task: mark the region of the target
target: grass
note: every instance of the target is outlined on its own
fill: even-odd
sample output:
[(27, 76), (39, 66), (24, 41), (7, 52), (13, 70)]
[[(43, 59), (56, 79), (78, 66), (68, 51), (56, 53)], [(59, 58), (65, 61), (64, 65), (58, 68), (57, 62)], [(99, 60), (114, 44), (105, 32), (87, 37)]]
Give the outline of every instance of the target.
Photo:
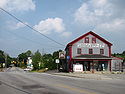
[(39, 72), (40, 73), (45, 72), (49, 69), (44, 68), (46, 69), (35, 70), (29, 71), (32, 72)]

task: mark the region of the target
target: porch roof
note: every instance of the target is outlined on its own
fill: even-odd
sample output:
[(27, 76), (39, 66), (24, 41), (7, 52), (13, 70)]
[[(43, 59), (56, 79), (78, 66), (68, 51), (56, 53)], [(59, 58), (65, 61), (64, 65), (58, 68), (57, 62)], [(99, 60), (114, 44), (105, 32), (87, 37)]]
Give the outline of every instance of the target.
[(95, 55), (81, 55), (73, 57), (73, 59), (106, 59), (111, 60), (113, 58), (106, 56), (101, 55), (95, 54), (97, 55), (93, 54)]

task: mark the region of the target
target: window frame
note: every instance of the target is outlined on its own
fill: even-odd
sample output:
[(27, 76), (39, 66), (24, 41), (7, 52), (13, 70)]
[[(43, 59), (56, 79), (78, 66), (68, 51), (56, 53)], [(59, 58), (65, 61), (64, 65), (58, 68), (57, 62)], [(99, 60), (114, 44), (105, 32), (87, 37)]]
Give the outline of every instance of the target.
[(85, 37), (85, 41), (83, 42), (88, 43), (89, 43), (89, 37)]
[(92, 37), (92, 43), (96, 43), (96, 37)]
[(104, 53), (104, 49), (100, 49), (100, 54), (103, 55)]
[(82, 49), (81, 48), (77, 48), (77, 54), (81, 54), (82, 53)]
[[(91, 47), (89, 50), (89, 54), (94, 54), (93, 53), (93, 49)], [(92, 53), (90, 53), (90, 52), (91, 52)]]

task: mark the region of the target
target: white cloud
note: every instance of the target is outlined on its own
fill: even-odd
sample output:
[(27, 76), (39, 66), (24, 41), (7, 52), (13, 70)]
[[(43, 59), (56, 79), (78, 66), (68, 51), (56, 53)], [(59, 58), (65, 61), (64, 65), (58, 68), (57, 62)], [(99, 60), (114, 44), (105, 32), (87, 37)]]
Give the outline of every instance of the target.
[(59, 33), (64, 31), (65, 29), (63, 22), (64, 21), (60, 18), (53, 18), (55, 19), (51, 18), (48, 18), (48, 19), (40, 21), (39, 24), (34, 26), (34, 28), (44, 34), (49, 34), (53, 31)]
[(64, 32), (60, 35), (63, 37), (69, 37), (73, 34), (70, 32)]
[[(22, 24), (24, 23), (18, 22), (16, 25), (15, 29), (17, 29), (25, 27), (27, 25)], [(25, 24), (28, 24), (26, 21)]]
[(107, 4), (107, 0), (90, 0), (88, 1), (87, 2), (82, 4), (82, 6), (78, 9), (76, 10), (75, 15), (75, 21), (81, 23), (79, 24), (84, 24), (89, 26), (90, 25), (94, 26), (102, 22), (103, 21), (105, 20), (101, 19), (104, 17), (106, 22), (108, 20), (110, 19), (108, 19), (112, 14), (111, 15), (112, 11), (111, 8), (112, 4), (108, 3)]
[(0, 0), (0, 7), (4, 7), (6, 5), (7, 1), (8, 0)]
[(63, 22), (63, 19), (59, 18), (49, 18), (45, 20), (41, 20), (38, 25), (35, 25), (34, 28), (35, 29), (42, 33), (43, 34), (48, 34), (57, 33), (61, 36), (65, 37), (69, 37), (71, 34), (71, 32), (66, 32), (65, 30), (65, 26)]
[(94, 7), (99, 7), (97, 8), (103, 7), (107, 4), (107, 0), (92, 0), (89, 2), (93, 3)]
[(92, 27), (99, 28), (101, 31), (101, 27), (103, 32), (103, 30), (106, 30), (102, 27), (108, 28), (106, 29), (110, 29), (107, 31), (114, 31), (114, 28), (116, 28), (120, 30), (124, 27), (125, 19), (124, 21), (125, 17), (125, 9), (124, 11), (125, 6), (120, 5), (125, 1), (123, 0), (118, 1), (120, 2), (115, 2), (118, 0), (88, 0), (88, 1), (83, 3), (80, 8), (77, 9), (74, 15), (75, 17), (75, 22), (79, 23), (81, 26), (81, 24), (86, 27), (88, 27), (88, 28), (92, 26)]
[(118, 32), (118, 33), (122, 32), (123, 33), (125, 29), (125, 19), (116, 19), (112, 21), (107, 23), (98, 24), (95, 29), (95, 30), (100, 31), (113, 32)]
[[(24, 24), (20, 22), (16, 23), (12, 21), (8, 21), (7, 24), (8, 28), (12, 30), (21, 29), (19, 28), (23, 28), (27, 25), (24, 25)], [(25, 22), (23, 23), (27, 24), (29, 23)]]
[(9, 11), (22, 11), (35, 10), (35, 2), (34, 4), (33, 0), (0, 0), (0, 7), (1, 7)]

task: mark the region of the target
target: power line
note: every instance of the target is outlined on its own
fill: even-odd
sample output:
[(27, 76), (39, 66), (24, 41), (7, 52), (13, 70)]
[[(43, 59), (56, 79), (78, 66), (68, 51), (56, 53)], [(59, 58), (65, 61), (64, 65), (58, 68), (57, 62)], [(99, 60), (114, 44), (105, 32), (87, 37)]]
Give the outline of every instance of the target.
[(36, 32), (50, 40), (62, 46), (66, 46), (62, 44), (51, 38), (41, 33), (37, 30), (35, 29), (31, 26), (25, 23), (21, 20), (19, 19), (15, 16), (4, 9), (0, 7), (0, 9), (12, 17), (26, 26)]
[[(15, 35), (23, 39), (27, 40), (31, 42), (36, 43), (39, 45), (46, 45), (39, 42), (32, 40), (23, 36), (16, 34), (17, 33), (6, 31), (9, 33), (13, 35)], [(52, 46), (50, 47), (53, 48), (51, 47), (56, 48), (63, 48), (60, 46), (61, 47)], [(49, 46), (48, 48), (50, 48)]]

